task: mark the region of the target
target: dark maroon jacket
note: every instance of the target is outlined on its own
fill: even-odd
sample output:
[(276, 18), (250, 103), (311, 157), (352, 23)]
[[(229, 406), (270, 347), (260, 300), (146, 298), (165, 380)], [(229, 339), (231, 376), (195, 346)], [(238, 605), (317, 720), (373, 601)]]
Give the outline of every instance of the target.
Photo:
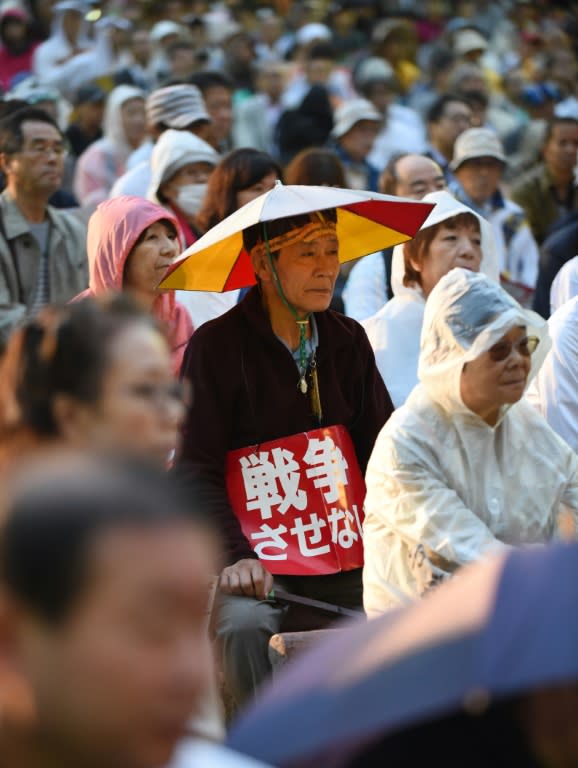
[(192, 383), (192, 401), (183, 430), (183, 443), (176, 471), (196, 489), (198, 499), (222, 535), (228, 563), (255, 556), (229, 504), (224, 477), (225, 458), (228, 451), (325, 426), (342, 424), (348, 427), (363, 474), (378, 433), (393, 411), (393, 405), (375, 364), (374, 355), (363, 328), (355, 321), (331, 310), (315, 314), (319, 340), (317, 352), (318, 380), (324, 420), (320, 426), (311, 410), (309, 397), (298, 391), (298, 368), (286, 346), (274, 335), (267, 315), (262, 305), (259, 289), (255, 286), (239, 304), (220, 317), (201, 326), (192, 336), (184, 356), (182, 376)]

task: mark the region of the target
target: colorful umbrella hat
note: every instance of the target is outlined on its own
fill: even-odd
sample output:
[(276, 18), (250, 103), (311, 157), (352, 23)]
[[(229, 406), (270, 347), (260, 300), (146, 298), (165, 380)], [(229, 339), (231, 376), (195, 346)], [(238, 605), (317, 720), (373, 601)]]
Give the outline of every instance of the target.
[(242, 231), (255, 224), (332, 208), (337, 210), (336, 230), (339, 242), (340, 261), (345, 262), (409, 240), (416, 234), (433, 208), (431, 204), (413, 201), (372, 192), (313, 186), (285, 185), (278, 182), (273, 189), (244, 206), (215, 226), (184, 252), (181, 258), (169, 271), (160, 285), (162, 289), (196, 290), (222, 292), (252, 285), (256, 282), (250, 258), (243, 246)]

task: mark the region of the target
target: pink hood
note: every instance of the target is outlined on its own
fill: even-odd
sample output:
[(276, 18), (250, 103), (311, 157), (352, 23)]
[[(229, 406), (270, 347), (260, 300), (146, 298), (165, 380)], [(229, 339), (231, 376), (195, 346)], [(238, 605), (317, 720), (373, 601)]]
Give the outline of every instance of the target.
[[(89, 288), (75, 299), (102, 294), (111, 291), (123, 291), (123, 274), (126, 261), (136, 242), (144, 230), (159, 220), (169, 220), (175, 227), (176, 231), (180, 233), (179, 225), (173, 213), (166, 209), (141, 197), (129, 196), (120, 196), (102, 202), (91, 216), (88, 224), (87, 249), (89, 268)], [(173, 357), (175, 368), (179, 369), (185, 346), (193, 331), (192, 323), (186, 309), (175, 300), (173, 290), (160, 293), (153, 307), (154, 314), (168, 326), (173, 346)]]

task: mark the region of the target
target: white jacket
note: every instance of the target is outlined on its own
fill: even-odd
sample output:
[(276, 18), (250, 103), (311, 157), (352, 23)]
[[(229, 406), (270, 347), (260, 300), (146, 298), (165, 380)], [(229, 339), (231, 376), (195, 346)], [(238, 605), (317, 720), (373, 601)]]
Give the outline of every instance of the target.
[(561, 306), (578, 294), (578, 256), (574, 256), (562, 266), (553, 281), (550, 292), (550, 308), (553, 315)]
[(550, 426), (571, 446), (573, 450), (578, 452), (578, 295), (561, 306), (550, 318), (548, 322), (553, 345), (538, 374), (528, 389), (527, 399), (547, 421)]
[(503, 409), (496, 427), (491, 427), (465, 406), (460, 395), (460, 378), (463, 365), (485, 351), (513, 327), (525, 325), (529, 335), (537, 335), (541, 341), (533, 357), (530, 376), (534, 375), (550, 348), (546, 322), (534, 313), (523, 309), (502, 289), (482, 275), (455, 268), (436, 285), (426, 304), (419, 365), (420, 385), (414, 389), (405, 405), (392, 415), (377, 439), (366, 473), (364, 603), (368, 615), (375, 615), (403, 601), (415, 598), (462, 566), (504, 546), (548, 540), (555, 535), (561, 503), (578, 511), (578, 458), (525, 400)]

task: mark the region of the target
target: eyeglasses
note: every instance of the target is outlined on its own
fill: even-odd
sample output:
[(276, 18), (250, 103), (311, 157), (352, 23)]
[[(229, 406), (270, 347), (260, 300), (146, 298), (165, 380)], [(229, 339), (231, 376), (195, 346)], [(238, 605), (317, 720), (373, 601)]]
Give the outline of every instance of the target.
[(129, 395), (136, 397), (142, 400), (154, 403), (165, 403), (169, 402), (176, 403), (183, 403), (186, 398), (186, 388), (182, 381), (175, 381), (165, 385), (155, 385), (147, 383), (135, 384), (131, 386), (126, 390)]
[(540, 341), (538, 337), (534, 336), (526, 336), (516, 342), (508, 341), (501, 341), (492, 346), (488, 351), (488, 353), (492, 361), (499, 362), (506, 360), (511, 354), (514, 347), (521, 356), (526, 357), (530, 357), (535, 351)]
[(20, 152), (38, 157), (43, 156), (47, 156), (53, 153), (58, 157), (62, 157), (68, 153), (69, 149), (67, 142), (59, 142), (53, 143), (41, 141), (35, 141), (30, 146), (21, 148)]

